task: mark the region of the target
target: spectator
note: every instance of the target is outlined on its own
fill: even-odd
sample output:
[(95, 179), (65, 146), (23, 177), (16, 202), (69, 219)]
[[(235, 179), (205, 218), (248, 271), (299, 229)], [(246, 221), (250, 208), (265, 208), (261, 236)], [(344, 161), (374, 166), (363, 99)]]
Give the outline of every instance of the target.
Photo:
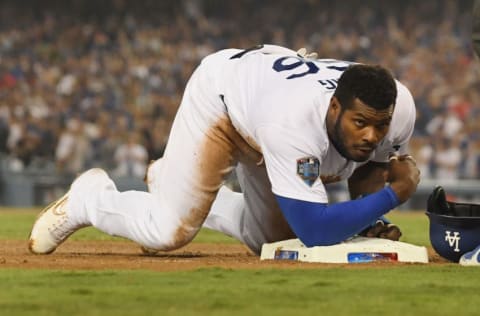
[(148, 158), (148, 154), (146, 149), (141, 142), (141, 138), (139, 133), (134, 132), (125, 137), (125, 141), (115, 150), (114, 158), (117, 165), (114, 171), (114, 175), (119, 176), (126, 176), (139, 178), (143, 179), (145, 175)]
[[(420, 2), (411, 0), (380, 2), (371, 0), (334, 2), (325, 0), (289, 2), (272, 0), (232, 2), (211, 0), (195, 1), (149, 1), (143, 4), (126, 2), (118, 7), (113, 0), (99, 2), (46, 0), (41, 2), (26, 0), (21, 4), (8, 0), (0, 2), (0, 115), (2, 134), (0, 146), (20, 169), (38, 158), (56, 160), (52, 148), (59, 148), (58, 169), (66, 171), (70, 160), (77, 160), (75, 170), (81, 165), (102, 164), (107, 170), (115, 167), (112, 153), (123, 134), (133, 130), (141, 131), (150, 159), (162, 155), (169, 125), (180, 101), (181, 90), (200, 59), (215, 50), (227, 47), (249, 47), (262, 42), (300, 48), (304, 46), (319, 53), (320, 58), (333, 57), (361, 62), (373, 62), (389, 66), (398, 78), (410, 88), (417, 104), (418, 114), (415, 136), (421, 137), (453, 139), (457, 135), (470, 135), (464, 141), (467, 145), (480, 139), (479, 89), (474, 88), (480, 83), (480, 68), (472, 54), (470, 41), (471, 5), (468, 1), (428, 0)], [(73, 159), (70, 141), (72, 130), (60, 132), (58, 126), (67, 126), (73, 118), (84, 131), (81, 144), (76, 150), (88, 151)], [(432, 149), (431, 156), (436, 156), (436, 146), (425, 147), (426, 152)], [(352, 11), (357, 12), (356, 19), (349, 17)], [(468, 177), (480, 177), (477, 169), (476, 174)]]
[(435, 178), (440, 179), (445, 182), (448, 181), (453, 181), (459, 178), (459, 165), (462, 159), (461, 152), (459, 145), (459, 141), (457, 137), (452, 140), (447, 138), (440, 138), (436, 144), (434, 159), (435, 167)]
[(56, 149), (56, 155), (55, 155), (58, 171), (71, 175), (75, 175), (77, 174), (86, 168), (88, 159), (91, 153), (90, 148), (90, 143), (85, 133), (84, 124), (81, 120), (73, 118), (69, 120), (65, 129), (61, 134)]

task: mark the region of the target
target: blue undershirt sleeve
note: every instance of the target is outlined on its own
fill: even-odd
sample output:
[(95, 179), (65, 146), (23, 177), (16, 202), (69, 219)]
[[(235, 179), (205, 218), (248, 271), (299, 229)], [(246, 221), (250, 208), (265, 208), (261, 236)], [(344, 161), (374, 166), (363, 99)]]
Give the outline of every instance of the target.
[(277, 200), (282, 211), (287, 221), (294, 232), (301, 241), (308, 247), (324, 245), (332, 245), (340, 242), (359, 233), (377, 219), (391, 210), (400, 204), (395, 192), (388, 186), (381, 190), (359, 199), (329, 205), (322, 203), (310, 202), (288, 198), (276, 195)]

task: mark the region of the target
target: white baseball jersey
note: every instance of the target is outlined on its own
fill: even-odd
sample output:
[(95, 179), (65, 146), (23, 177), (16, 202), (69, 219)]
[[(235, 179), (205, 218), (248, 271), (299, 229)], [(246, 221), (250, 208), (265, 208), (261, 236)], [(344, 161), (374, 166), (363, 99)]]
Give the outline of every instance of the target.
[[(209, 57), (203, 62), (210, 63), (220, 63), (223, 73), (216, 85), (223, 96), (231, 120), (241, 135), (255, 148), (263, 154), (274, 194), (290, 198), (314, 202), (327, 202), (327, 195), (322, 182), (319, 178), (310, 186), (297, 174), (298, 160), (311, 157), (318, 159), (322, 179), (344, 180), (348, 178), (360, 164), (344, 159), (329, 142), (325, 122), (328, 107), (339, 77), (350, 63), (331, 59), (310, 60), (299, 57), (295, 52), (276, 46), (266, 45), (264, 48), (243, 53), (238, 50), (225, 50)], [(413, 98), (407, 88), (397, 81), (398, 96), (389, 132), (385, 138), (372, 154), (370, 159), (379, 162), (387, 162), (389, 153), (395, 152), (404, 153), (414, 127), (415, 117), (415, 110)]]

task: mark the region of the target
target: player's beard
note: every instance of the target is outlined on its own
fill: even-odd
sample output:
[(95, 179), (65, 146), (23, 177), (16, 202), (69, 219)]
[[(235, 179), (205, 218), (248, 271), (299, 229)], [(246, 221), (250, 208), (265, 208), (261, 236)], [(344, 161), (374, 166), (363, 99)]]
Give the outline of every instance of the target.
[(331, 135), (329, 132), (330, 140), (331, 142), (340, 155), (344, 156), (348, 160), (356, 161), (357, 162), (362, 162), (366, 159), (359, 159), (352, 156), (347, 148), (345, 144), (347, 138), (341, 125), (342, 120), (344, 112), (343, 108), (339, 114), (337, 118), (333, 127), (333, 132)]

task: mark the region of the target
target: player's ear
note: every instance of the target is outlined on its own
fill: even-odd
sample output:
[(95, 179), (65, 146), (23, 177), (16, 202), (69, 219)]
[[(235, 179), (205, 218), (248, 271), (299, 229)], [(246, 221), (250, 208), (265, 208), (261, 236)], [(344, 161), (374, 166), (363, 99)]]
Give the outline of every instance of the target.
[(334, 96), (333, 96), (330, 101), (329, 107), (329, 111), (336, 116), (340, 113), (341, 109), (341, 105), (337, 98)]

